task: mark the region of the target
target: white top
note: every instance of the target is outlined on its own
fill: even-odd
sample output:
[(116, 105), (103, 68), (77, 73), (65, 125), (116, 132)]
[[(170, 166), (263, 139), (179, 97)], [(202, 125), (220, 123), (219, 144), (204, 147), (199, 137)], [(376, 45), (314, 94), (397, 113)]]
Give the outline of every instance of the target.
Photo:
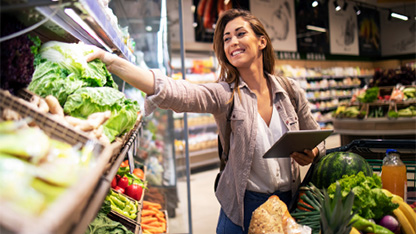
[(287, 127), (280, 117), (274, 105), (273, 106), (272, 116), (269, 127), (267, 125), (259, 113), (257, 114), (258, 130), (256, 141), (256, 146), (254, 152), (254, 156), (250, 174), (248, 182), (247, 189), (251, 191), (265, 193), (272, 193), (277, 190), (282, 191), (288, 191), (291, 189), (290, 184), (291, 175), (290, 168), (290, 158), (263, 158), (264, 153), (271, 148), (272, 145), (287, 131)]

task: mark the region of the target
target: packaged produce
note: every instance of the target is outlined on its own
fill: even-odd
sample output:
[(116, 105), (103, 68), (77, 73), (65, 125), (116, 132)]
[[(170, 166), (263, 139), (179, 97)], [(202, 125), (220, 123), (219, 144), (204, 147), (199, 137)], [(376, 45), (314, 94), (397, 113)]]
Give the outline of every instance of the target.
[(18, 121), (6, 121), (0, 122), (0, 182), (0, 199), (11, 207), (16, 211), (30, 215), (37, 216), (41, 214), (66, 191), (77, 182), (81, 175), (91, 168), (92, 168), (95, 162), (93, 157), (92, 148), (88, 144), (82, 148), (79, 146), (73, 146), (65, 142), (50, 138), (43, 130), (37, 127), (29, 127), (24, 120)]
[(406, 165), (401, 161), (399, 152), (394, 149), (387, 149), (385, 158), (383, 160), (382, 171), (381, 173), (382, 187), (390, 192), (399, 196), (406, 200), (407, 186), (407, 180)]
[(281, 233), (294, 234), (311, 233), (311, 228), (298, 224), (289, 212), (287, 207), (285, 203), (280, 200), (278, 196), (274, 195), (269, 197), (269, 199), (254, 211), (251, 219), (248, 232), (249, 234), (272, 233)]

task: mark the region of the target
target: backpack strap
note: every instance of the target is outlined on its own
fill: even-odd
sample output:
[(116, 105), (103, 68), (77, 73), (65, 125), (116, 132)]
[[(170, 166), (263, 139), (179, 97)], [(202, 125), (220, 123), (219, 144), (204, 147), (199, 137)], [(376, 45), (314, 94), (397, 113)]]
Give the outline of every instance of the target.
[(231, 117), (232, 111), (234, 107), (234, 99), (233, 97), (231, 104), (231, 106), (227, 115), (227, 120), (225, 132), (224, 141), (224, 148), (222, 145), (219, 136), (218, 137), (218, 149), (220, 160), (220, 171), (223, 171), (225, 167), (225, 165), (228, 160), (229, 151), (230, 145), (231, 125)]
[(288, 78), (284, 76), (276, 76), (279, 83), (288, 94), (291, 102), (294, 107), (294, 108), (297, 113), (298, 109), (297, 100), (295, 94), (295, 92)]

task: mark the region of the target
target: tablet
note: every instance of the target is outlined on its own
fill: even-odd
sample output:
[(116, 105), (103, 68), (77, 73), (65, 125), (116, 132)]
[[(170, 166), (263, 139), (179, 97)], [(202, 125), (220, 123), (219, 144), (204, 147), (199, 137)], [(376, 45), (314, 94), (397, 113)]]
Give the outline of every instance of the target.
[(288, 157), (293, 152), (302, 152), (306, 149), (312, 149), (316, 147), (320, 143), (326, 139), (334, 130), (300, 130), (298, 131), (289, 131), (284, 134), (263, 156), (263, 158), (283, 158)]

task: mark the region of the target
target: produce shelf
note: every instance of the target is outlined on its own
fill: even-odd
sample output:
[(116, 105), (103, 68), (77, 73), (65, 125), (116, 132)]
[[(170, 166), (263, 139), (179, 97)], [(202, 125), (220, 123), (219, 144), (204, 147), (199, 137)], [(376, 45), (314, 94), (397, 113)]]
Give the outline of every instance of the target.
[(88, 225), (95, 217), (104, 200), (106, 195), (110, 188), (111, 179), (114, 177), (121, 163), (125, 158), (128, 151), (133, 144), (141, 127), (141, 116), (140, 114), (135, 125), (129, 132), (111, 144), (103, 144), (98, 141), (91, 138), (84, 133), (62, 123), (56, 120), (52, 115), (43, 113), (31, 106), (25, 99), (30, 99), (32, 94), (26, 91), (20, 92), (21, 98), (12, 95), (0, 89), (0, 109), (10, 108), (17, 112), (24, 117), (29, 117), (33, 119), (39, 127), (47, 133), (50, 137), (64, 141), (72, 145), (80, 144), (83, 145), (90, 141), (94, 142), (97, 162), (94, 167), (83, 175), (81, 179), (77, 182), (77, 186), (70, 187), (63, 195), (38, 217), (28, 216), (23, 215), (12, 210), (6, 203), (2, 202), (2, 209), (0, 209), (0, 231), (4, 228), (16, 233), (84, 233)]
[(53, 203), (44, 211), (39, 216), (25, 215), (12, 209), (8, 206), (6, 201), (2, 201), (2, 209), (0, 209), (0, 227), (8, 229), (13, 232), (20, 233), (57, 233), (55, 232), (69, 233), (73, 226), (80, 222), (81, 213), (87, 204), (87, 198), (90, 197), (99, 181), (107, 165), (112, 157), (117, 154), (122, 144), (116, 143), (109, 145), (104, 145), (96, 140), (92, 139), (80, 132), (60, 123), (49, 115), (42, 113), (35, 109), (22, 99), (11, 95), (0, 89), (0, 109), (10, 108), (17, 112), (22, 116), (32, 118), (43, 131), (52, 138), (60, 140), (73, 145), (85, 145), (89, 142), (93, 142), (96, 162), (94, 166), (80, 176), (80, 179), (76, 182), (76, 186), (71, 186)]

